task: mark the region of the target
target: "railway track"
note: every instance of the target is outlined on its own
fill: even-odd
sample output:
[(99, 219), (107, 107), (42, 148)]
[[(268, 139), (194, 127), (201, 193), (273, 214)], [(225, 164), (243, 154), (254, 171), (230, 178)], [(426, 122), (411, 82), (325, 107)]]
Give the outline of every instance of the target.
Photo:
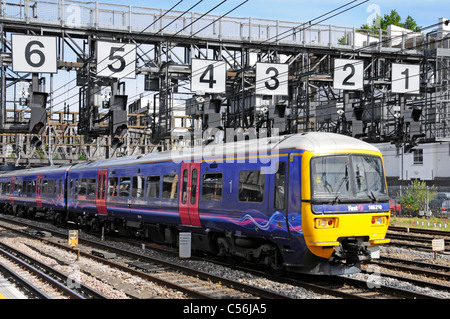
[(22, 254), (9, 246), (2, 244), (0, 246), (0, 269), (5, 273), (22, 288), (33, 298), (44, 299), (85, 299), (84, 296), (69, 288), (62, 282), (66, 277), (50, 267), (44, 265), (30, 257)]
[[(114, 252), (122, 256), (117, 263), (126, 271), (158, 283), (184, 292), (191, 298), (225, 298), (287, 298), (285, 295), (268, 291), (226, 279), (219, 276), (215, 276), (179, 265), (172, 265), (166, 261), (160, 260), (136, 253), (95, 242), (80, 239), (80, 243), (105, 251)], [(371, 274), (366, 274), (366, 278), (358, 280), (354, 278), (349, 278), (345, 276), (329, 277), (305, 276), (307, 277), (277, 276), (271, 275), (266, 271), (260, 271), (249, 268), (235, 267), (234, 268), (256, 276), (260, 276), (274, 281), (300, 287), (323, 295), (349, 299), (401, 298), (428, 299), (434, 297), (389, 286), (371, 282)], [(207, 281), (230, 287), (235, 290), (229, 294), (223, 293), (213, 296), (218, 291), (217, 286), (204, 286)], [(110, 261), (101, 256), (92, 256), (92, 247), (90, 252), (81, 254), (86, 257), (96, 259), (100, 262), (111, 265)], [(151, 244), (147, 246), (153, 250), (159, 250), (166, 254), (175, 254), (175, 251), (159, 246)], [(184, 276), (196, 277), (200, 282), (196, 283), (182, 280)], [(198, 290), (192, 293), (188, 291), (193, 287)], [(36, 230), (35, 233), (50, 231), (48, 230)], [(59, 232), (64, 237), (68, 236), (64, 233)]]
[[(118, 269), (127, 273), (172, 289), (182, 292), (191, 298), (214, 299), (231, 298), (250, 299), (255, 298), (284, 299), (290, 299), (287, 296), (262, 289), (224, 278), (158, 259), (135, 253), (97, 242), (84, 239), (79, 239), (83, 246), (80, 253), (82, 257), (89, 258), (108, 266)], [(39, 238), (44, 242), (55, 246), (61, 249), (72, 250), (65, 245), (57, 242), (61, 239), (51, 238)], [(29, 231), (17, 230), (3, 224), (0, 226), (11, 231), (15, 231), (22, 235), (26, 235), (36, 239)], [(122, 256), (112, 261), (103, 257), (104, 251), (107, 255), (112, 253)], [(138, 298), (137, 294), (130, 296)], [(38, 230), (34, 233), (41, 232), (43, 230)], [(50, 232), (46, 228), (44, 232)]]

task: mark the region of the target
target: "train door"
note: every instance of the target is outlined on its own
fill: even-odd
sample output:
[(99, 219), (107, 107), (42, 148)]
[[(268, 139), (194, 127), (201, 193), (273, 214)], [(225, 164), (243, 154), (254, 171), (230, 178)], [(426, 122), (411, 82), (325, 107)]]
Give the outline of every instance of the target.
[(276, 171), (273, 175), (273, 177), (269, 193), (271, 198), (269, 201), (269, 212), (272, 212), (272, 216), (273, 220), (277, 223), (278, 230), (289, 232), (289, 222), (287, 214), (288, 208), (287, 200), (288, 192), (288, 185), (289, 167), (288, 162), (280, 159)]
[(106, 201), (107, 183), (107, 169), (101, 169), (103, 170), (98, 170), (97, 180), (96, 197), (96, 205), (98, 213), (98, 214), (103, 215), (107, 215)]
[(181, 165), (181, 179), (179, 197), (179, 210), (181, 221), (183, 225), (187, 225), (200, 227), (201, 223), (199, 217), (199, 195), (200, 173), (200, 163), (186, 163), (184, 161)]
[(14, 196), (15, 182), (15, 178), (16, 177), (12, 176), (10, 182), (10, 200), (11, 204), (14, 204)]
[(36, 187), (36, 201), (37, 207), (42, 207), (42, 191), (43, 179), (43, 175), (39, 175), (37, 176)]

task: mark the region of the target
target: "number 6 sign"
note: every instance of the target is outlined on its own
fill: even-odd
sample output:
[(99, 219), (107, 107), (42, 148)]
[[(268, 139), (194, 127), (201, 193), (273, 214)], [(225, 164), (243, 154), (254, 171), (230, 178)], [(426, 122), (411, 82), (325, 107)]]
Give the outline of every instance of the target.
[(19, 35), (14, 34), (12, 37), (12, 52), (13, 72), (46, 73), (57, 73), (57, 54), (56, 37), (39, 36)]
[(97, 41), (97, 76), (116, 78), (136, 78), (136, 44), (131, 44), (107, 42)]

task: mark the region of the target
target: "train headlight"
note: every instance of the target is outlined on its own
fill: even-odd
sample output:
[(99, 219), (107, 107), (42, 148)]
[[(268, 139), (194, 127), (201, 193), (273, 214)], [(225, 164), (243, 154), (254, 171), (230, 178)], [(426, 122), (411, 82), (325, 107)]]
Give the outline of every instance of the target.
[(372, 227), (373, 226), (383, 226), (387, 225), (388, 222), (388, 218), (385, 216), (373, 216), (371, 220)]
[(337, 218), (316, 218), (315, 221), (315, 227), (316, 229), (335, 228), (337, 225)]

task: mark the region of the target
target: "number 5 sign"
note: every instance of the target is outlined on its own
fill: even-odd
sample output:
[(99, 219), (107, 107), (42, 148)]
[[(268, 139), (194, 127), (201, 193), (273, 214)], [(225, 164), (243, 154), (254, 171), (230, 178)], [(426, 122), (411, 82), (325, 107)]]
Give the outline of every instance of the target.
[(362, 60), (336, 59), (335, 58), (334, 77), (334, 89), (349, 90), (363, 90), (364, 63)]
[(226, 65), (224, 61), (206, 60), (196, 59), (192, 59), (191, 87), (191, 91), (194, 92), (221, 93), (226, 91)]
[(136, 78), (136, 44), (130, 44), (107, 42), (97, 41), (97, 76), (116, 78)]
[(55, 37), (20, 35), (13, 34), (12, 37), (12, 52), (13, 72), (46, 73), (57, 73), (57, 54), (56, 37)]

